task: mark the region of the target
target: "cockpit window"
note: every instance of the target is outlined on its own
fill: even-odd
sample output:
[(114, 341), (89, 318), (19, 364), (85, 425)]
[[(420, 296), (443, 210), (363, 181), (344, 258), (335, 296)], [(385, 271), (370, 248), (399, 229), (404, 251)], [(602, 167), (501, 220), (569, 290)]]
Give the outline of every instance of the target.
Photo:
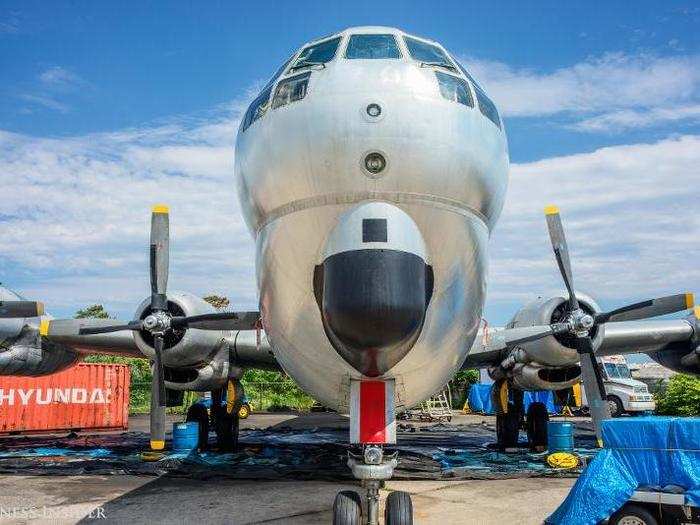
[(268, 82), (263, 89), (263, 91), (269, 87), (271, 87), (277, 80), (282, 74), (290, 62), (292, 57), (289, 57), (284, 63), (284, 64), (277, 69), (272, 77)]
[(435, 71), (441, 94), (445, 99), (462, 104), (469, 107), (474, 107), (474, 104), (469, 86), (463, 79), (437, 71)]
[(287, 78), (279, 82), (276, 89), (272, 104), (272, 109), (274, 109), (302, 99), (306, 96), (309, 79), (312, 72), (308, 71), (292, 77)]
[(497, 109), (494, 104), (479, 87), (475, 85), (475, 90), (478, 103), (481, 113), (494, 123), (501, 130), (501, 125), (500, 120)]
[(476, 88), (483, 90), (480, 85), (472, 76), (461, 63), (457, 62), (456, 62), (458, 66), (461, 71), (471, 82)]
[(324, 64), (330, 61), (334, 58), (340, 42), (341, 38), (339, 37), (332, 39), (305, 47), (289, 71), (293, 71), (310, 66)]
[(264, 88), (260, 94), (251, 104), (245, 114), (242, 122), (242, 126), (241, 130), (244, 131), (254, 122), (263, 116), (269, 107), (269, 101), (271, 93), (271, 83), (268, 87)]
[(438, 66), (454, 70), (457, 70), (445, 53), (444, 53), (439, 47), (410, 37), (404, 37), (405, 39), (406, 45), (412, 58), (420, 62), (425, 65)]
[(397, 59), (401, 57), (395, 37), (391, 34), (360, 34), (358, 35), (352, 35), (349, 40), (345, 56), (348, 59)]

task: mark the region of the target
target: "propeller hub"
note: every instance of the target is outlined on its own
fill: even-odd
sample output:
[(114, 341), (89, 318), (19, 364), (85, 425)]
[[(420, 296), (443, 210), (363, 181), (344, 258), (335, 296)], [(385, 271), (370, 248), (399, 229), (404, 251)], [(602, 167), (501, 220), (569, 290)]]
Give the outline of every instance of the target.
[(583, 336), (587, 335), (594, 325), (594, 317), (581, 309), (577, 309), (570, 314), (569, 321), (575, 333)]
[(151, 333), (162, 333), (168, 330), (171, 325), (171, 320), (169, 314), (163, 311), (158, 311), (150, 314), (145, 318), (143, 320), (143, 327)]

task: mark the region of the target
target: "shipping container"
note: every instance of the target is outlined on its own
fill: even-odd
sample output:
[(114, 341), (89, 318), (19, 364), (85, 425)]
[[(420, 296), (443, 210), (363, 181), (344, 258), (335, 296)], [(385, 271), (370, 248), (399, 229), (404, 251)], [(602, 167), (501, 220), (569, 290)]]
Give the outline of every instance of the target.
[(24, 433), (72, 430), (126, 430), (128, 426), (130, 371), (128, 365), (116, 364), (81, 363), (73, 367), (52, 375), (38, 377), (0, 376), (0, 433)]

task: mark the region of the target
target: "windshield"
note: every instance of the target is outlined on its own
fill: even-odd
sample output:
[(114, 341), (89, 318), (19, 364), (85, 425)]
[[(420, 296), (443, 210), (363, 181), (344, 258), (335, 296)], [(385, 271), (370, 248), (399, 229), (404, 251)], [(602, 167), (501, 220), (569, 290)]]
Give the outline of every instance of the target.
[(348, 59), (397, 59), (401, 57), (394, 35), (388, 34), (363, 34), (361, 35), (352, 35), (349, 40), (345, 56)]
[(456, 69), (444, 52), (437, 46), (408, 37), (405, 37), (406, 45), (412, 58), (425, 64), (436, 65), (452, 69)]
[(268, 88), (272, 86), (281, 75), (282, 73), (286, 68), (290, 62), (292, 57), (290, 57), (276, 70), (272, 77), (264, 87), (263, 90), (264, 91)]
[(485, 116), (492, 122), (501, 130), (501, 125), (500, 120), (497, 109), (492, 101), (475, 85), (475, 91), (480, 111)]
[(605, 369), (607, 374), (609, 378), (614, 379), (631, 379), (631, 374), (629, 369), (626, 364), (621, 364), (605, 363)]
[(439, 87), (441, 94), (445, 99), (462, 104), (466, 106), (473, 107), (473, 101), (470, 90), (466, 82), (460, 78), (438, 71), (434, 71), (438, 80)]
[(334, 58), (341, 38), (339, 37), (333, 39), (308, 46), (304, 48), (292, 67), (291, 69), (293, 70), (310, 65), (319, 64), (324, 64), (330, 61)]
[(457, 61), (457, 65), (462, 72), (475, 86), (483, 91), (483, 90), (479, 84), (471, 75), (466, 69), (463, 65), (458, 62)]

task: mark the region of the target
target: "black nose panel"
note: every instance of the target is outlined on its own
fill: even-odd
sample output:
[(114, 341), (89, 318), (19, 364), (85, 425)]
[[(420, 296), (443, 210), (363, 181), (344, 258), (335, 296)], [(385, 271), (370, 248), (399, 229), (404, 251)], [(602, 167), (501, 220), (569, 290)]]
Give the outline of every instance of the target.
[(324, 328), (331, 343), (341, 356), (358, 371), (367, 376), (374, 377), (384, 374), (401, 360), (412, 347), (420, 334), (433, 287), (432, 269), (417, 255), (402, 251), (383, 249), (367, 249), (342, 252), (328, 257), (322, 265), (316, 267), (314, 282), (316, 297), (321, 311)]

